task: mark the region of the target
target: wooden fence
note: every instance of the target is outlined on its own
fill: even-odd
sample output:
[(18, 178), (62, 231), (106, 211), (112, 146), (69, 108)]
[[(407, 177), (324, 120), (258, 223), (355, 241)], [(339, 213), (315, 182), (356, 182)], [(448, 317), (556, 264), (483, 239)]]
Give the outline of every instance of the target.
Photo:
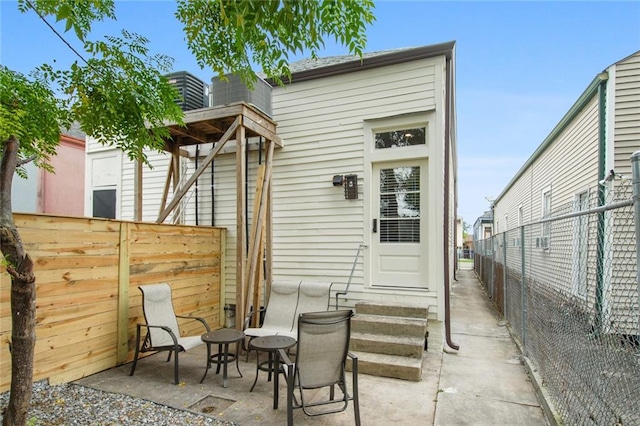
[[(220, 328), (224, 321), (222, 311), (226, 230), (222, 228), (185, 226), (26, 214), (15, 214), (15, 220), (25, 246), (34, 261), (36, 278), (36, 335), (34, 380), (49, 379), (52, 384), (66, 382), (110, 368), (132, 360), (135, 341), (136, 323), (144, 321), (139, 285), (166, 282), (172, 286), (174, 307), (177, 314), (203, 316), (213, 329)], [(9, 345), (11, 336), (10, 279), (6, 271), (0, 270), (0, 393), (10, 388), (11, 364)], [(183, 333), (201, 333), (196, 321), (184, 323)]]

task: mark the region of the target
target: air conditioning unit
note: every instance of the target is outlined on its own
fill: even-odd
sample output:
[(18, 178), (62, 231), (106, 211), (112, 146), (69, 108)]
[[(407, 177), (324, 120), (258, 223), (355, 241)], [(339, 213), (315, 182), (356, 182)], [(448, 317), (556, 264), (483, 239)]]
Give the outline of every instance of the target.
[(204, 108), (208, 106), (209, 102), (208, 87), (206, 83), (195, 76), (185, 71), (181, 71), (165, 75), (169, 82), (175, 86), (180, 94), (181, 98), (176, 100), (176, 101), (183, 111), (187, 111), (191, 110)]
[(549, 247), (549, 237), (547, 236), (543, 237), (540, 237), (536, 238), (536, 248), (544, 249), (548, 249)]
[(210, 98), (210, 104), (212, 107), (217, 106), (221, 106), (237, 102), (244, 102), (253, 105), (266, 114), (271, 117), (272, 115), (272, 87), (265, 81), (258, 76), (253, 89), (251, 90), (242, 82), (238, 76), (231, 74), (227, 74), (226, 81), (217, 76), (212, 79)]

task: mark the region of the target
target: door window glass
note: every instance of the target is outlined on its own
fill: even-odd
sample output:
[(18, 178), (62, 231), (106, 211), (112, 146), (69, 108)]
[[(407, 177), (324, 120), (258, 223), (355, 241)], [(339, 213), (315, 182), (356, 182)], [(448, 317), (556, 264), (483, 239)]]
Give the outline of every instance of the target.
[(422, 128), (417, 128), (401, 130), (396, 130), (385, 132), (375, 133), (375, 149), (381, 149), (396, 148), (417, 145), (426, 145), (426, 128)]
[(401, 167), (384, 169), (380, 169), (380, 243), (420, 243), (420, 167), (413, 167)]

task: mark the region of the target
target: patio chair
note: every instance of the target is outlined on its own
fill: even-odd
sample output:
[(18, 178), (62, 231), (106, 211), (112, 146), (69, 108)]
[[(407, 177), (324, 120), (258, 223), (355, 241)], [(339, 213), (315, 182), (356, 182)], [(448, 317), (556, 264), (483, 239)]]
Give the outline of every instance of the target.
[[(295, 338), (295, 335), (291, 335), (293, 324), (295, 320), (295, 313), (298, 302), (298, 290), (300, 285), (300, 281), (289, 281), (279, 280), (272, 283), (268, 304), (261, 327), (246, 328), (244, 332), (249, 339), (271, 335), (279, 335), (283, 334)], [(247, 318), (244, 324), (248, 325), (250, 318)]]
[[(358, 371), (357, 357), (348, 352), (350, 337), (350, 323), (353, 312), (349, 310), (304, 313), (299, 315), (296, 363), (292, 362), (285, 351), (279, 350), (279, 356), (286, 367), (287, 385), (287, 424), (293, 426), (293, 409), (301, 408), (307, 416), (314, 416), (340, 412), (346, 409), (350, 400), (353, 404), (356, 425), (360, 426), (360, 418), (357, 381)], [(352, 395), (348, 393), (345, 371), (348, 356), (352, 361)], [(310, 390), (317, 390), (329, 387), (328, 399), (319, 392), (313, 401), (307, 401), (309, 395), (304, 395)], [(298, 389), (299, 400), (294, 394), (294, 389)], [(339, 391), (335, 389), (337, 384)]]
[[(167, 362), (171, 361), (171, 357), (174, 352), (174, 381), (177, 386), (179, 382), (179, 368), (178, 353), (189, 350), (204, 343), (201, 338), (201, 334), (194, 336), (181, 337), (177, 318), (196, 320), (202, 323), (207, 333), (211, 329), (203, 318), (191, 316), (176, 316), (173, 306), (171, 292), (171, 287), (167, 283), (139, 286), (142, 296), (142, 304), (146, 324), (138, 323), (136, 333), (136, 344), (135, 353), (130, 375), (133, 377), (140, 352), (158, 351), (169, 351)], [(147, 331), (141, 348), (140, 346), (141, 330), (144, 327)]]

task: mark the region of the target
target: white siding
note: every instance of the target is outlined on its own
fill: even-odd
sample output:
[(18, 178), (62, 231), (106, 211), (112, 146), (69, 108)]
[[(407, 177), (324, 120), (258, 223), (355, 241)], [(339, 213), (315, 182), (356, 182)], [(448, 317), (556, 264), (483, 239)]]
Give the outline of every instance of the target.
[(640, 150), (640, 52), (637, 53), (615, 65), (615, 91), (614, 95), (615, 109), (614, 137), (615, 141), (615, 161), (614, 168), (616, 172), (630, 176), (631, 169), (630, 158), (634, 151)]
[[(494, 217), (503, 218), (507, 215), (511, 218), (517, 218), (519, 206), (522, 205), (523, 225), (542, 219), (542, 192), (551, 188), (551, 212), (553, 216), (570, 212), (576, 193), (588, 188), (595, 192), (598, 184), (598, 97), (594, 96), (557, 137), (547, 147), (503, 196), (497, 201), (494, 211)], [(546, 282), (555, 282), (554, 277), (559, 267), (556, 263), (565, 261), (557, 248), (553, 254), (536, 248), (536, 238), (541, 237), (542, 227), (527, 227), (524, 245), (524, 251), (535, 250), (538, 260), (527, 273)], [(519, 250), (509, 250), (507, 254), (509, 264), (519, 264)], [(507, 243), (510, 248), (513, 244), (514, 238), (518, 238), (516, 231), (511, 231), (508, 236)], [(515, 228), (517, 222), (511, 219), (511, 229)], [(551, 224), (551, 239), (553, 240), (554, 228)], [(550, 250), (554, 250), (554, 241)], [(562, 240), (562, 244), (570, 243)]]
[[(358, 246), (366, 240), (365, 232), (370, 232), (370, 223), (364, 223), (364, 209), (369, 200), (365, 181), (364, 140), (365, 122), (416, 115), (429, 124), (429, 200), (438, 200), (424, 209), (430, 220), (428, 242), (438, 248), (430, 258), (429, 277), (424, 278), (433, 281), (428, 292), (411, 290), (404, 292), (381, 290), (365, 298), (377, 300), (415, 301), (416, 296), (433, 306), (434, 316), (441, 320), (444, 311), (442, 298), (443, 266), (442, 240), (443, 226), (443, 148), (444, 57), (427, 59), (301, 82), (273, 89), (273, 118), (277, 125), (277, 134), (284, 140), (285, 148), (275, 150), (273, 165), (273, 185), (274, 277), (333, 281), (333, 291), (343, 290), (347, 284)], [(214, 201), (211, 195), (211, 175), (208, 170), (199, 178), (198, 217), (199, 225), (211, 225), (211, 205), (215, 206), (215, 226), (227, 227), (225, 303), (235, 304), (236, 272), (236, 173), (235, 154), (227, 154), (215, 159)], [(143, 216), (144, 221), (156, 221), (170, 157), (163, 154), (152, 154), (148, 157), (155, 169), (144, 169)], [(123, 218), (133, 217), (133, 163), (126, 161), (123, 165)], [(358, 200), (345, 200), (344, 188), (331, 185), (333, 175), (357, 174), (358, 178)], [(364, 297), (363, 260), (360, 256), (354, 274), (347, 304), (351, 305)], [(257, 152), (251, 151), (248, 170), (249, 218), (251, 218), (257, 166)], [(195, 224), (195, 199), (192, 194), (184, 223)], [(450, 226), (452, 238), (454, 229), (454, 199), (452, 194)], [(189, 159), (186, 165), (192, 173), (195, 168), (193, 159)], [(451, 185), (455, 178), (452, 168)]]
[[(273, 111), (279, 134), (285, 142), (285, 148), (276, 152), (274, 166), (274, 273), (276, 277), (327, 280), (335, 282), (334, 288), (343, 289), (348, 281), (358, 246), (368, 238), (369, 224), (364, 222), (365, 203), (370, 202), (364, 179), (365, 171), (365, 122), (373, 120), (431, 111), (442, 105), (442, 92), (438, 90), (442, 75), (443, 59), (418, 61), (293, 84), (273, 91)], [(358, 200), (345, 200), (343, 187), (332, 187), (332, 175), (358, 174)], [(359, 258), (350, 288), (349, 304), (363, 297), (363, 261)], [(427, 297), (435, 308), (437, 286), (433, 285)], [(369, 297), (391, 299), (399, 296), (382, 292), (372, 296), (370, 291)], [(433, 144), (440, 149), (443, 144), (439, 141)], [(438, 217), (442, 229), (441, 213)], [(436, 169), (442, 174), (442, 166)]]

